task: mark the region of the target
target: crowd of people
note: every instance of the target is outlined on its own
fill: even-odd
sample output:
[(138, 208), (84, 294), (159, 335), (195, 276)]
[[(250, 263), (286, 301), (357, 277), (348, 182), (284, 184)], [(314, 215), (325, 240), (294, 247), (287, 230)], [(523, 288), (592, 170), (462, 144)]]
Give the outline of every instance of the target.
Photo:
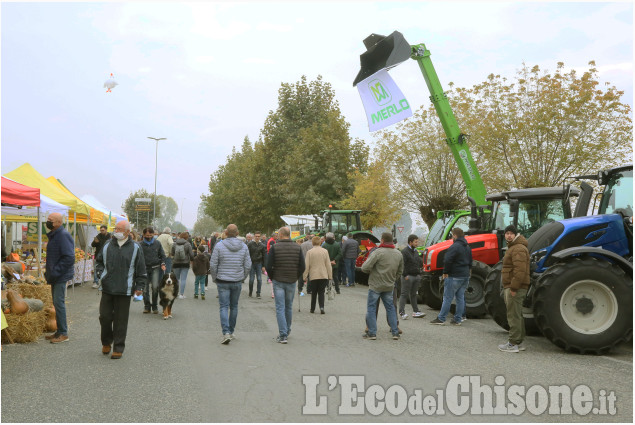
[[(238, 227), (232, 223), (222, 232), (216, 232), (208, 238), (199, 236), (192, 238), (188, 232), (174, 233), (167, 227), (159, 234), (151, 227), (147, 227), (138, 235), (127, 221), (119, 221), (111, 235), (103, 225), (93, 242), (96, 262), (94, 287), (101, 291), (99, 318), (101, 329), (102, 353), (114, 359), (121, 358), (124, 350), (131, 300), (133, 296), (143, 298), (144, 306), (143, 314), (158, 314), (159, 281), (169, 272), (179, 283), (179, 298), (184, 299), (189, 269), (194, 273), (194, 298), (204, 300), (210, 278), (217, 285), (222, 342), (225, 346), (233, 340), (238, 316), (238, 303), (243, 283), (248, 279), (248, 296), (252, 297), (255, 282), (257, 300), (262, 298), (262, 275), (271, 285), (271, 295), (275, 300), (275, 313), (278, 326), (277, 342), (287, 344), (292, 328), (292, 307), (295, 295), (304, 296), (304, 287), (311, 296), (310, 311), (325, 314), (325, 293), (328, 289), (340, 295), (340, 285), (355, 286), (355, 261), (360, 253), (360, 245), (350, 233), (339, 242), (331, 232), (323, 236), (311, 235), (294, 242), (289, 227), (282, 227), (268, 238), (261, 232), (248, 233), (245, 238), (239, 237)], [(417, 251), (418, 237), (410, 234), (407, 247), (399, 251), (391, 233), (382, 233), (380, 245), (371, 249), (361, 269), (368, 277), (368, 290), (365, 339), (376, 340), (378, 307), (383, 303), (393, 339), (399, 340), (402, 333), (398, 322), (408, 318), (405, 308), (409, 300), (412, 307), (412, 318), (424, 317), (417, 304), (417, 291), (421, 281), (422, 261)], [(512, 225), (505, 229), (505, 237), (510, 247), (503, 261), (502, 279), (508, 311), (509, 341), (498, 347), (503, 352), (523, 352), (524, 326), (521, 301), (529, 279), (527, 242)], [(50, 229), (45, 277), (52, 288), (58, 331), (45, 337), (53, 343), (69, 341), (64, 296), (65, 282), (72, 279), (74, 252), (72, 238), (61, 224), (61, 215), (53, 213), (49, 216), (46, 225)], [(469, 284), (472, 262), (471, 250), (461, 229), (455, 227), (452, 231), (453, 243), (445, 257), (443, 275), (445, 281), (442, 308), (432, 324), (444, 324), (452, 302), (456, 298), (456, 309), (451, 323), (458, 326), (466, 319), (464, 294)]]

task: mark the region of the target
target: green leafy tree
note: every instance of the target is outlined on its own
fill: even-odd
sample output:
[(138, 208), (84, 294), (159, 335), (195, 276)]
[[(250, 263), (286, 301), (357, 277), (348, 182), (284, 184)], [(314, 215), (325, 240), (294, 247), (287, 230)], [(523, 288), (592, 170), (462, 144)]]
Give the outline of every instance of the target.
[(160, 217), (157, 213), (156, 225), (157, 229), (161, 231), (166, 227), (168, 227), (174, 222), (179, 209), (178, 205), (175, 200), (171, 197), (166, 196), (162, 195), (157, 195), (157, 205), (160, 207), (161, 213)]
[(188, 231), (187, 227), (179, 221), (176, 221), (172, 223), (170, 227), (171, 227), (172, 232), (180, 233), (183, 232)]
[(370, 165), (366, 173), (356, 170), (352, 174), (351, 178), (354, 185), (354, 192), (340, 203), (341, 207), (347, 209), (356, 209), (362, 211), (361, 218), (363, 229), (372, 229), (376, 227), (387, 227), (398, 219), (400, 214), (399, 207), (390, 189), (390, 178), (386, 168), (382, 162), (376, 162)]
[(379, 133), (377, 137), (377, 155), (381, 162), (386, 165), (390, 178), (390, 186), (397, 203), (409, 210), (419, 211), (424, 222), (430, 227), (435, 220), (437, 211), (461, 208), (467, 204), (465, 185), (447, 144), (445, 134), (433, 106), (431, 105), (426, 109), (419, 109), (407, 120), (399, 123), (391, 129)]
[(193, 234), (196, 236), (205, 236), (209, 237), (213, 232), (221, 230), (221, 226), (217, 224), (215, 220), (210, 216), (205, 213), (205, 208), (206, 206), (204, 202), (201, 202), (197, 210), (197, 220), (193, 228)]
[[(154, 200), (153, 193), (149, 193), (146, 189), (140, 189), (135, 192), (131, 192), (127, 199), (126, 199), (122, 205), (123, 210), (127, 215), (131, 224), (134, 224), (135, 229), (141, 230), (151, 225), (154, 211)], [(141, 211), (137, 213), (135, 209), (136, 203), (135, 198), (150, 198), (151, 200), (149, 204), (150, 208), (150, 212)], [(161, 214), (161, 208), (159, 203), (157, 201), (156, 210), (156, 215), (158, 218)], [(144, 205), (148, 205), (148, 203), (141, 203)]]
[(366, 149), (361, 141), (351, 142), (348, 132), (349, 125), (342, 115), (332, 87), (319, 76), (313, 81), (308, 82), (305, 75), (295, 84), (283, 83), (278, 93), (278, 108), (270, 112), (265, 121), (256, 150), (260, 151), (256, 157), (259, 170), (267, 170), (267, 177), (261, 180), (260, 193), (266, 193), (268, 200), (264, 206), (269, 221), (262, 224), (270, 228), (281, 224), (278, 216), (286, 214), (306, 214), (322, 209), (330, 202), (339, 201), (352, 191), (353, 187), (347, 175), (356, 167), (365, 169), (367, 160)]
[(259, 207), (268, 200), (266, 194), (258, 192), (256, 185), (258, 180), (265, 177), (256, 173), (255, 162), (255, 152), (246, 136), (240, 151), (234, 148), (226, 163), (219, 167), (211, 176), (209, 186), (210, 195), (202, 195), (205, 214), (211, 217), (217, 222), (226, 225), (231, 223), (236, 224), (242, 233), (247, 229), (257, 227), (259, 222), (266, 219)]
[(499, 190), (517, 188), (562, 185), (565, 178), (632, 161), (633, 130), (630, 106), (621, 100), (624, 93), (608, 83), (601, 84), (595, 62), (591, 61), (587, 70), (580, 74), (574, 70), (567, 71), (561, 61), (553, 73), (523, 64), (513, 80), (493, 74), (489, 75), (486, 81), (471, 88), (455, 90), (454, 101), (461, 109), (472, 141), (479, 154), (479, 168), (488, 186)]

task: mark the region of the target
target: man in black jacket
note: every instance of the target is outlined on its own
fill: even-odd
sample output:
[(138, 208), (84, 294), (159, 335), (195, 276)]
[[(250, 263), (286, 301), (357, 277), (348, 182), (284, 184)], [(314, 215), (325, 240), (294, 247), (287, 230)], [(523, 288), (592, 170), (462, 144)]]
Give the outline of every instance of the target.
[(276, 315), (279, 329), (279, 334), (275, 341), (283, 344), (287, 344), (287, 338), (291, 330), (292, 316), (292, 307), (295, 291), (295, 284), (303, 274), (305, 269), (305, 261), (299, 244), (290, 240), (290, 229), (287, 227), (281, 227), (278, 233), (279, 240), (274, 244), (270, 245), (270, 249), (267, 258), (266, 270), (272, 280), (275, 294)]
[[(95, 248), (94, 257), (96, 259), (106, 242), (111, 238), (111, 234), (107, 232), (107, 226), (105, 225), (100, 226), (100, 232), (96, 236), (91, 244), (92, 247)], [(98, 282), (97, 274), (95, 272), (94, 277), (94, 283), (92, 287), (96, 289), (99, 287)]]
[(444, 260), (443, 278), (445, 278), (443, 300), (441, 310), (437, 318), (431, 321), (431, 324), (443, 325), (449, 312), (452, 300), (456, 297), (456, 308), (454, 318), (450, 323), (460, 326), (465, 307), (464, 294), (470, 279), (472, 263), (472, 255), (471, 250), (464, 236), (463, 230), (459, 228), (453, 228), (452, 233), (453, 243), (447, 251)]
[(252, 297), (254, 278), (256, 276), (257, 283), (256, 298), (261, 300), (261, 293), (262, 279), (261, 274), (264, 269), (263, 265), (266, 253), (266, 246), (261, 243), (261, 232), (255, 232), (253, 240), (249, 241), (247, 245), (252, 263), (249, 275), (249, 297)]
[(102, 293), (99, 310), (99, 317), (101, 328), (102, 352), (105, 355), (109, 354), (112, 348), (113, 352), (110, 358), (115, 359), (121, 358), (124, 350), (128, 324), (129, 312), (132, 295), (138, 296), (142, 294), (147, 280), (145, 262), (142, 250), (139, 245), (130, 238), (131, 227), (129, 222), (124, 220), (117, 223), (111, 240), (105, 244), (97, 260), (97, 271), (101, 280)]
[(425, 317), (425, 313), (419, 311), (417, 303), (417, 290), (420, 284), (421, 278), (422, 258), (420, 257), (416, 248), (419, 241), (417, 236), (413, 234), (408, 236), (408, 245), (402, 250), (402, 254), (404, 262), (404, 270), (401, 277), (401, 293), (399, 303), (399, 314), (402, 320), (406, 320), (408, 316), (405, 312), (405, 307), (406, 301), (409, 296), (413, 311), (413, 318)]
[[(161, 275), (160, 270), (165, 272), (166, 268), (165, 260), (166, 256), (161, 243), (157, 239), (154, 235), (154, 230), (151, 226), (143, 230), (143, 241), (139, 244), (142, 248), (146, 267), (147, 279), (143, 293), (144, 305), (144, 314), (150, 313), (151, 309), (153, 314), (158, 314), (158, 298), (159, 282)], [(150, 295), (150, 289), (152, 289), (152, 295)]]

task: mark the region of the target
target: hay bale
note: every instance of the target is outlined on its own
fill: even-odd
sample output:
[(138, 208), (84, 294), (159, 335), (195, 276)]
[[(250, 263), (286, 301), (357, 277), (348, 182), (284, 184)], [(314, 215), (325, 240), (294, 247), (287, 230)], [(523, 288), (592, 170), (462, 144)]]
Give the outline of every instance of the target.
[[(46, 312), (42, 311), (37, 312), (30, 312), (21, 315), (13, 314), (6, 314), (5, 316), (8, 326), (6, 330), (14, 342), (19, 343), (34, 342), (43, 334), (47, 317)], [(9, 343), (3, 332), (2, 337), (2, 343)]]
[(52, 298), (51, 289), (50, 285), (37, 285), (26, 283), (12, 283), (7, 285), (7, 289), (12, 289), (19, 293), (23, 298), (31, 298), (38, 299), (44, 302), (45, 307), (52, 306), (53, 304)]

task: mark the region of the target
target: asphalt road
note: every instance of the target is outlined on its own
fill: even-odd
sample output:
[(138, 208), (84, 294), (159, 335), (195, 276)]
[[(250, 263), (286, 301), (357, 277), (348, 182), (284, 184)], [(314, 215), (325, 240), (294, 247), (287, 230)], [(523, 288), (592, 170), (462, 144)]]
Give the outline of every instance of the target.
[[(6, 345), (1, 357), (2, 373), (1, 422), (481, 422), (633, 422), (633, 355), (631, 343), (620, 346), (608, 356), (582, 356), (563, 352), (542, 337), (528, 337), (527, 351), (516, 354), (498, 352), (497, 345), (506, 341), (506, 333), (490, 319), (469, 320), (461, 326), (435, 326), (428, 324), (436, 313), (425, 306), (426, 318), (401, 321), (402, 339), (393, 342), (386, 324), (384, 307), (380, 307), (378, 339), (373, 341), (363, 339), (367, 287), (344, 288), (334, 301), (327, 301), (325, 315), (309, 313), (309, 296), (294, 300), (293, 330), (287, 345), (276, 344), (277, 326), (269, 285), (265, 286), (263, 299), (248, 298), (245, 283), (240, 300), (236, 339), (226, 346), (220, 344), (221, 333), (215, 284), (210, 283), (206, 300), (193, 299), (193, 277), (190, 271), (185, 300), (176, 300), (172, 319), (164, 321), (160, 315), (142, 315), (143, 303), (132, 304), (126, 349), (123, 358), (117, 361), (101, 354), (98, 316), (99, 292), (87, 286), (69, 289), (67, 302), (70, 324), (70, 342), (54, 345), (41, 338), (37, 343)], [(503, 407), (511, 403), (510, 391), (513, 385), (524, 386), (527, 393), (526, 408), (501, 414), (479, 414), (476, 399), (482, 397), (474, 390), (464, 395), (471, 404), (453, 404), (452, 387), (465, 376), (480, 380), (481, 385), (488, 385)], [(595, 407), (600, 407), (601, 394), (616, 396), (614, 415), (584, 413), (585, 403), (577, 403), (571, 414), (557, 414), (540, 403), (540, 394), (548, 394), (549, 386), (567, 385), (579, 399), (585, 397), (583, 384), (591, 389)], [(445, 390), (440, 409), (417, 406), (415, 400)], [(359, 404), (351, 398), (350, 381), (360, 383)], [(412, 406), (401, 405), (412, 398)], [(383, 400), (383, 392), (393, 395)], [(470, 407), (463, 415), (462, 406)]]

